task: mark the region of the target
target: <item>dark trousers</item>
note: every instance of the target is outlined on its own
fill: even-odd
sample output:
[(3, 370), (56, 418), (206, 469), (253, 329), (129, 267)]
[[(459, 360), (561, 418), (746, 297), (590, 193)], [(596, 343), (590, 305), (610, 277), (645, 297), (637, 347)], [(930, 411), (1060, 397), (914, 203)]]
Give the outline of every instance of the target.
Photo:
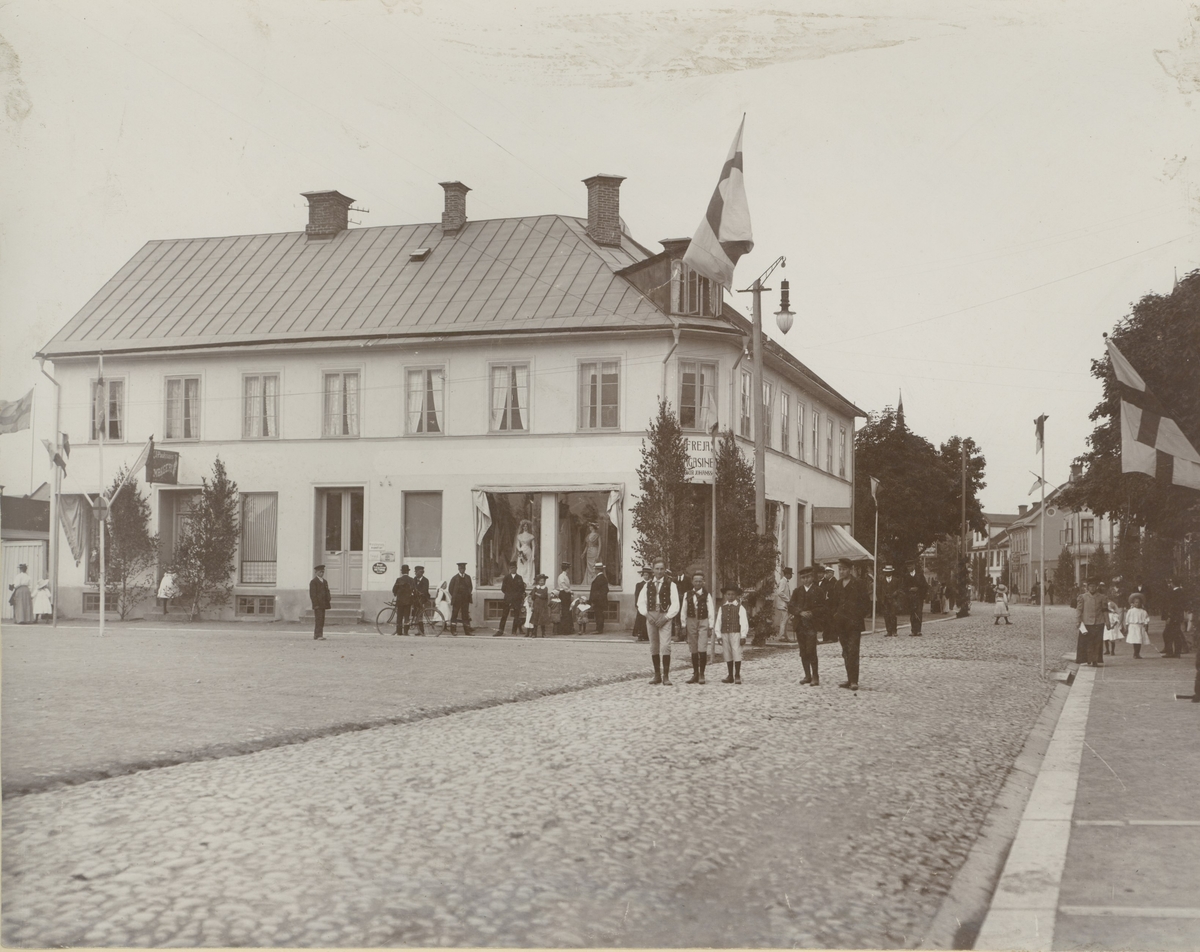
[(857, 684), (859, 677), (859, 665), (862, 622), (861, 619), (845, 622), (839, 636), (843, 657), (848, 679), (851, 684)]
[(895, 607), (890, 605), (885, 604), (883, 608), (883, 615), (886, 631), (888, 635), (896, 635), (898, 626)]
[(592, 602), (592, 610), (596, 625), (597, 634), (603, 632), (604, 628), (604, 618), (607, 606), (607, 599)]
[(518, 629), (521, 619), (521, 603), (517, 602), (512, 603), (505, 601), (502, 605), (501, 614), (498, 629), (502, 633), (510, 613), (512, 614), (512, 633), (514, 636), (518, 634)]
[(470, 603), (467, 601), (452, 602), (451, 617), (448, 624), (453, 632), (456, 621), (461, 620), (463, 627), (465, 633), (470, 634), (472, 632), (470, 618)]
[(1168, 619), (1165, 623), (1162, 636), (1164, 645), (1163, 650), (1164, 656), (1173, 657), (1180, 657), (1181, 650), (1184, 646), (1180, 623), (1177, 619)]
[(814, 626), (802, 622), (796, 627), (797, 642), (800, 656), (806, 677), (818, 680), (818, 634)]
[(917, 605), (910, 610), (910, 635), (921, 635), (923, 619), (923, 603)]
[(314, 639), (323, 638), (323, 631), (326, 608), (322, 607), (313, 606), (314, 620)]
[(1079, 634), (1077, 640), (1076, 664), (1093, 664), (1101, 661), (1102, 644), (1104, 624), (1086, 625), (1086, 632)]
[(573, 593), (569, 591), (559, 591), (558, 596), (561, 607), (561, 615), (559, 625), (559, 629), (560, 633), (565, 635), (573, 633), (573, 629), (570, 612), (571, 604), (573, 600)]
[(406, 634), (409, 626), (412, 620), (413, 606), (411, 602), (397, 602), (396, 607), (396, 634)]

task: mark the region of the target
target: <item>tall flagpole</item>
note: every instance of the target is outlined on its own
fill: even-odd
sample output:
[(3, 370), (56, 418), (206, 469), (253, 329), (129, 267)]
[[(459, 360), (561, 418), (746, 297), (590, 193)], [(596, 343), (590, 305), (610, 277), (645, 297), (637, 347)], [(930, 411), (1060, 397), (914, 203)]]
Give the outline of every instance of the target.
[(1042, 426), (1040, 491), (1041, 495), (1040, 518), (1040, 592), (1039, 596), (1040, 622), (1041, 677), (1045, 677), (1046, 665), (1045, 622), (1045, 592), (1046, 588), (1045, 561), (1045, 440), (1044, 432), (1045, 423), (1043, 418)]
[[(100, 416), (95, 421), (98, 433), (98, 481), (99, 487), (98, 502), (100, 506), (98, 523), (99, 543), (99, 619), (98, 634), (103, 637), (105, 628), (106, 597), (105, 535), (107, 512), (105, 507), (103, 454), (107, 427), (107, 386), (103, 374), (103, 356), (101, 351), (99, 357), (99, 365), (96, 397)], [(93, 416), (98, 416), (94, 407)]]
[(878, 503), (876, 498), (875, 503), (875, 536), (873, 560), (872, 610), (872, 626), (871, 630), (872, 634), (876, 631), (877, 599), (878, 567)]

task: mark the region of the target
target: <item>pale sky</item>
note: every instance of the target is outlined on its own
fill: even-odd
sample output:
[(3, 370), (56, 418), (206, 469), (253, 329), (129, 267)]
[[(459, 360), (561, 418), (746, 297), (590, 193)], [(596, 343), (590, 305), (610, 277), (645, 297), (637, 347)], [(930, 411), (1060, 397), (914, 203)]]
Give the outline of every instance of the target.
[[(1048, 413), (1047, 477), (1057, 483), (1084, 448), (1100, 386), (1087, 372), (1107, 330), (1145, 293), (1169, 293), (1174, 279), (1200, 264), (1200, 6), (1174, 0), (894, 0), (737, 2), (442, 2), (438, 0), (260, 0), (137, 3), (18, 0), (0, 6), (0, 97), (4, 98), (0, 202), (0, 398), (15, 400), (40, 378), (31, 357), (147, 239), (301, 230), (308, 217), (300, 192), (333, 187), (356, 199), (364, 226), (440, 220), (443, 180), (463, 180), (471, 219), (551, 213), (586, 216), (584, 178), (597, 172), (622, 174), (621, 215), (643, 245), (694, 233), (743, 112), (745, 176), (756, 247), (737, 267), (739, 288), (785, 254), (797, 320), (784, 345), (866, 411), (893, 404), (901, 388), (909, 426), (937, 443), (956, 433), (976, 438), (988, 459), (985, 510), (1014, 513), (1034, 480), (1033, 417)], [(31, 489), (30, 433), (0, 436), (0, 482), (17, 495)], [(34, 436), (50, 436), (49, 384), (40, 388)], [(33, 459), (32, 486), (49, 475), (40, 444)], [(731, 299), (747, 315), (749, 295)]]

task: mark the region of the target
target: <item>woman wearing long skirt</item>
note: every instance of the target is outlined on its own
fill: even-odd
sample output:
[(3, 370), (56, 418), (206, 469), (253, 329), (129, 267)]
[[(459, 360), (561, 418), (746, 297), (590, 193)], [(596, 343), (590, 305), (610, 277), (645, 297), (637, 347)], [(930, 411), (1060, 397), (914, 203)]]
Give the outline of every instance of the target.
[(27, 573), (27, 564), (21, 563), (18, 567), (19, 571), (17, 575), (9, 586), (10, 594), (9, 602), (13, 609), (13, 619), (16, 624), (27, 624), (34, 620), (32, 604), (32, 579)]

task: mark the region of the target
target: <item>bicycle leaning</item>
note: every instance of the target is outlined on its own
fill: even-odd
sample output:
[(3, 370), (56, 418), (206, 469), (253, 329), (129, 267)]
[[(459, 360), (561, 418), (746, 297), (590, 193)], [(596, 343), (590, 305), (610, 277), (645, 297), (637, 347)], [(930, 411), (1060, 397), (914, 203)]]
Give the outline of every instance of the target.
[[(422, 635), (427, 631), (438, 637), (446, 628), (446, 619), (442, 612), (429, 599), (423, 599), (417, 603), (405, 626), (406, 629), (415, 625)], [(395, 600), (389, 600), (376, 616), (376, 629), (382, 635), (397, 634), (397, 612)]]

